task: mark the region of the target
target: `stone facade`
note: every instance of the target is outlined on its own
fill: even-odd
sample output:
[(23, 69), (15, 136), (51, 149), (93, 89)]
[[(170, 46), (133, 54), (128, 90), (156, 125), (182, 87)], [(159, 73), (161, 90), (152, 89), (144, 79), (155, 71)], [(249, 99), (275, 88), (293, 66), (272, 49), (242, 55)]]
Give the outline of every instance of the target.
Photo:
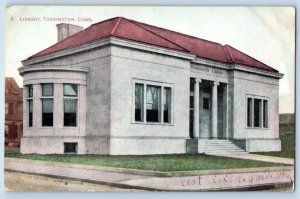
[[(24, 79), (24, 134), (22, 140), (21, 153), (59, 154), (66, 153), (67, 143), (75, 144), (72, 152), (80, 154), (136, 155), (153, 154), (174, 154), (192, 152), (189, 143), (196, 144), (196, 152), (201, 153), (205, 152), (205, 143), (212, 139), (226, 139), (248, 152), (261, 151), (281, 151), (281, 144), (279, 138), (278, 120), (279, 80), (283, 74), (254, 69), (236, 64), (225, 64), (220, 62), (203, 59), (192, 54), (121, 39), (112, 36), (101, 40), (85, 44), (74, 48), (23, 61), (23, 66), (18, 70)], [(64, 126), (64, 92), (63, 88), (65, 84), (77, 85), (76, 126), (68, 127)], [(53, 127), (42, 127), (41, 84), (52, 83), (54, 90)], [(157, 122), (149, 122), (145, 119), (148, 115), (148, 85), (156, 86), (160, 94), (158, 106), (159, 117)], [(144, 103), (141, 110), (142, 119), (137, 121), (136, 116), (136, 97), (135, 90), (137, 85), (143, 85)], [(34, 108), (32, 126), (28, 126), (28, 103), (32, 99)], [(163, 100), (165, 95), (165, 88), (170, 89), (169, 104)], [(33, 96), (28, 98), (28, 87), (33, 85)], [(250, 114), (248, 108), (248, 100), (253, 100)], [(165, 108), (169, 115), (165, 116)], [(164, 117), (168, 118), (166, 123)]]

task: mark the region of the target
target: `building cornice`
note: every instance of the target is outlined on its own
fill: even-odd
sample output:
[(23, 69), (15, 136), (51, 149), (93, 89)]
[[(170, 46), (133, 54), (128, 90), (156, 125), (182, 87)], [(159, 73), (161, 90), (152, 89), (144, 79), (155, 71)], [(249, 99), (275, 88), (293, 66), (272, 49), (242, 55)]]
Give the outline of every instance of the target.
[(196, 56), (188, 52), (185, 52), (168, 49), (152, 45), (145, 44), (137, 42), (121, 39), (120, 39), (116, 37), (110, 37), (110, 43), (113, 45), (120, 46), (124, 47), (137, 49), (145, 51), (149, 51), (155, 53), (167, 55), (175, 57), (183, 58), (184, 59), (193, 60), (197, 57)]
[(26, 73), (31, 72), (50, 71), (66, 71), (75, 72), (86, 73), (90, 70), (88, 68), (84, 67), (75, 67), (77, 68), (71, 67), (59, 67), (41, 66), (37, 65), (39, 66), (33, 65), (35, 66), (24, 66), (19, 68), (18, 70), (20, 75), (22, 76)]
[(42, 56), (34, 58), (27, 60), (23, 60), (22, 63), (25, 66), (39, 63), (44, 61), (48, 61), (53, 59), (77, 53), (95, 48), (108, 45), (110, 43), (110, 39), (108, 38), (100, 40), (99, 40), (89, 43), (84, 44), (71, 48), (56, 52)]
[(231, 68), (229, 69), (232, 70), (238, 70), (240, 71), (253, 73), (266, 76), (271, 77), (277, 78), (279, 79), (283, 78), (284, 74), (277, 72), (279, 73), (276, 73), (269, 71), (262, 70), (254, 68), (249, 68), (249, 66), (239, 65), (240, 64), (236, 64)]
[(202, 58), (197, 58), (193, 60), (192, 63), (198, 64), (202, 64), (207, 66), (214, 67), (222, 69), (225, 69), (229, 71), (232, 70), (242, 71), (244, 72), (257, 74), (280, 79), (283, 78), (283, 74), (281, 73), (276, 73), (269, 71), (259, 69), (251, 67), (238, 64), (228, 64), (215, 61), (209, 60)]
[(24, 66), (19, 69), (21, 75), (28, 71), (45, 70), (57, 70), (55, 69), (64, 70), (78, 70), (74, 68), (59, 68), (47, 67), (43, 66), (39, 68), (36, 66), (34, 70), (32, 65), (30, 68), (26, 68), (27, 66), (40, 63), (41, 62), (46, 61), (80, 52), (109, 45), (121, 46), (122, 47), (131, 48), (155, 53), (167, 55), (184, 59), (190, 60), (192, 64), (201, 64), (222, 69), (231, 70), (235, 70), (253, 73), (280, 79), (283, 77), (283, 74), (254, 68), (249, 68), (251, 67), (238, 64), (229, 64), (197, 57), (191, 53), (172, 50), (152, 45), (145, 44), (128, 40), (122, 39), (112, 36), (103, 39), (84, 44), (68, 49), (62, 51), (56, 52), (46, 55), (28, 60), (21, 61)]
[(185, 59), (192, 60), (196, 58), (196, 56), (192, 54), (179, 51), (177, 51), (156, 46), (152, 45), (144, 44), (137, 42), (121, 39), (116, 37), (110, 36), (110, 37), (103, 39), (84, 44), (68, 49), (67, 49), (49, 54), (39, 57), (34, 58), (27, 60), (23, 60), (22, 63), (25, 66), (39, 63), (45, 61), (51, 60), (57, 58), (84, 51), (94, 49), (92, 48), (102, 47), (110, 44), (113, 45), (137, 49), (145, 51), (149, 51), (155, 53), (163, 54), (167, 55), (181, 58)]

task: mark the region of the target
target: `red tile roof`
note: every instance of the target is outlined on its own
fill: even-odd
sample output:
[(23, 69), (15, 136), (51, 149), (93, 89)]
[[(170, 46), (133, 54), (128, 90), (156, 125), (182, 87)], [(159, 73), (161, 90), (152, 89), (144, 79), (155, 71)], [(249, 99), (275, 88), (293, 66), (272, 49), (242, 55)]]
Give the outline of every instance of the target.
[(184, 34), (146, 24), (120, 17), (116, 17), (94, 24), (87, 28), (65, 39), (26, 59), (27, 60), (33, 59), (39, 57), (56, 52), (75, 47), (79, 45), (113, 36), (119, 38), (152, 45), (193, 54), (198, 57), (224, 63), (239, 64), (254, 68), (260, 69), (272, 72), (278, 72), (278, 71), (234, 48), (228, 45), (223, 45)]

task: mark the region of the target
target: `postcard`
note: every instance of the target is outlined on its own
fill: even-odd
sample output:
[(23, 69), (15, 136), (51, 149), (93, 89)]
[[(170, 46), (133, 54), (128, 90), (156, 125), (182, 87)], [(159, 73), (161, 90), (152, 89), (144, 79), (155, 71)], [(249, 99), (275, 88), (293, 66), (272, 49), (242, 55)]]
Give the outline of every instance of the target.
[(13, 5), (6, 8), (5, 60), (5, 169), (5, 191), (88, 191), (111, 192), (170, 191), (277, 191), (290, 192), (294, 190), (295, 127), (295, 7), (241, 7), (153, 6), (37, 6)]

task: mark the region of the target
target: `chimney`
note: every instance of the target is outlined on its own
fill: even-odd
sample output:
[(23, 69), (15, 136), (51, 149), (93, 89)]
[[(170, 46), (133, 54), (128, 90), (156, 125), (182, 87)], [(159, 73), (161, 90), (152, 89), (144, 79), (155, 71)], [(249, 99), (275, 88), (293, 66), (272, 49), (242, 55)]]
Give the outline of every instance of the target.
[(82, 30), (84, 28), (76, 25), (63, 23), (59, 23), (61, 24), (57, 24), (57, 30), (58, 38), (58, 42)]

